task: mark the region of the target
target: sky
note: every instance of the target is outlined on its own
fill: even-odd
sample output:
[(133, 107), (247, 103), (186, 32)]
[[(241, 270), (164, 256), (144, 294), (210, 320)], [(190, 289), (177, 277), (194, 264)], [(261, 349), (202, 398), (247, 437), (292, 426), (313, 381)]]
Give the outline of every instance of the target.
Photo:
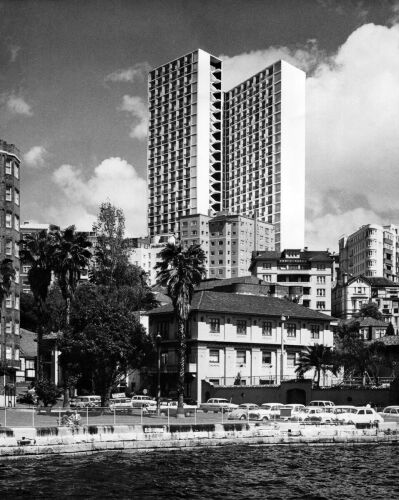
[(393, 0), (93, 0), (0, 0), (0, 138), (14, 144), (20, 149), (23, 162), (21, 181), (21, 220), (57, 224), (63, 227), (74, 223), (79, 229), (90, 229), (102, 201), (110, 201), (125, 211), (127, 235), (140, 237), (146, 234), (146, 178), (147, 74), (150, 69), (198, 48), (222, 58), (225, 90), (279, 59), (284, 59), (307, 71), (306, 98), (306, 228), (305, 243), (309, 248), (337, 250), (339, 237), (367, 223), (399, 224), (399, 1)]

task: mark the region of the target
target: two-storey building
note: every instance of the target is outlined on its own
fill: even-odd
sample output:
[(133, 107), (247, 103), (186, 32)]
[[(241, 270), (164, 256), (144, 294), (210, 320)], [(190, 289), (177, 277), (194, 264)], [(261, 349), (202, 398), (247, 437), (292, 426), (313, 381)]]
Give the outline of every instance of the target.
[[(289, 379), (297, 377), (295, 372), (298, 356), (304, 347), (316, 344), (333, 345), (333, 334), (331, 328), (332, 318), (322, 313), (304, 307), (288, 300), (259, 294), (252, 294), (247, 290), (242, 290), (243, 293), (231, 293), (213, 290), (199, 290), (194, 294), (187, 326), (186, 379), (185, 394), (200, 401), (202, 380), (207, 380), (216, 385), (233, 385), (238, 383), (242, 385), (279, 384), (282, 379)], [(165, 305), (149, 312), (149, 332), (152, 337), (161, 336), (162, 380), (162, 391), (170, 390), (176, 386), (178, 363), (176, 334), (177, 325), (172, 305)]]

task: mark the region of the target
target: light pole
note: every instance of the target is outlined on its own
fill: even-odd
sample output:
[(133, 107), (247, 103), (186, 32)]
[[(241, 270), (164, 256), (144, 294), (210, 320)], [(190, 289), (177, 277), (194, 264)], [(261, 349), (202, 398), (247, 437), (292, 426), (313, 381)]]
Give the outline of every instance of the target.
[(280, 363), (280, 386), (282, 382), (284, 375), (284, 324), (287, 318), (283, 315), (281, 315), (281, 344)]
[(157, 414), (159, 417), (160, 411), (160, 407), (161, 387), (160, 381), (161, 371), (161, 342), (162, 338), (160, 334), (158, 333), (156, 337), (157, 355), (157, 399)]

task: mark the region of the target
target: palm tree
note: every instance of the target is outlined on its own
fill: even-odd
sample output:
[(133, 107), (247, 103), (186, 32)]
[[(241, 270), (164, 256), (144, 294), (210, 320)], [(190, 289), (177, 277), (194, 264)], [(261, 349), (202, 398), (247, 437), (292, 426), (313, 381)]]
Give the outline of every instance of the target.
[(178, 406), (177, 415), (180, 416), (184, 415), (183, 407), (186, 345), (186, 326), (189, 314), (191, 302), (193, 297), (195, 286), (198, 285), (205, 276), (205, 254), (199, 245), (193, 245), (184, 248), (179, 244), (169, 243), (160, 253), (161, 261), (154, 267), (158, 269), (157, 280), (158, 284), (167, 288), (167, 293), (172, 301), (178, 328)]
[[(68, 329), (70, 322), (70, 305), (73, 298), (83, 269), (87, 268), (92, 255), (89, 249), (93, 244), (85, 238), (84, 234), (76, 232), (74, 224), (61, 231), (52, 231), (53, 245), (52, 262), (54, 267), (54, 271), (57, 278), (66, 307), (65, 311), (65, 323)], [(63, 376), (64, 382), (64, 396), (63, 407), (69, 406), (69, 375), (64, 366), (64, 372)]]
[[(11, 259), (5, 258), (0, 264), (0, 275), (1, 279), (0, 286), (0, 325), (1, 323), (1, 315), (3, 310), (4, 302), (5, 298), (9, 295), (11, 287), (12, 282), (15, 277), (15, 270)], [(6, 353), (7, 341), (6, 330), (4, 327), (3, 332), (3, 341), (2, 352), (1, 369), (3, 376), (4, 400), (5, 405), (5, 392), (6, 382), (7, 366)]]
[(332, 349), (322, 344), (314, 344), (316, 345), (306, 347), (304, 351), (301, 352), (299, 359), (298, 365), (295, 371), (301, 378), (308, 370), (315, 370), (313, 379), (317, 378), (315, 384), (318, 389), (320, 385), (320, 378), (321, 372), (325, 373), (330, 370), (335, 375), (338, 369), (335, 362)]
[(55, 230), (55, 226), (50, 226), (50, 232), (43, 230), (39, 232), (25, 235), (23, 239), (20, 243), (21, 247), (20, 254), (21, 261), (25, 264), (29, 264), (28, 279), (30, 287), (37, 309), (39, 322), (37, 336), (37, 378), (42, 380), (43, 374), (42, 351), (42, 344), (46, 307), (45, 305), (52, 278), (53, 233)]

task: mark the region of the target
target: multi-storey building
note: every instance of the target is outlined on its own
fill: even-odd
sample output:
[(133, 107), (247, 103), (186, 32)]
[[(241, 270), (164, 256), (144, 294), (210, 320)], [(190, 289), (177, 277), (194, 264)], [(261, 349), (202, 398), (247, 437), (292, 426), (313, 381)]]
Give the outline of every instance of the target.
[[(244, 287), (241, 291), (227, 292), (220, 289), (200, 289), (194, 293), (187, 326), (188, 331), (185, 394), (201, 402), (201, 384), (204, 379), (216, 385), (234, 385), (238, 378), (241, 385), (278, 385), (282, 380), (295, 378), (297, 359), (304, 347), (316, 344), (333, 345), (333, 336), (330, 317), (286, 300), (268, 296), (257, 291), (261, 285), (254, 283), (254, 290), (249, 290), (250, 283), (240, 283)], [(161, 381), (163, 393), (175, 388), (178, 373), (177, 356), (176, 322), (173, 307), (169, 304), (153, 310), (149, 312), (149, 332), (154, 339), (158, 334), (162, 336), (161, 349), (162, 368)], [(219, 287), (226, 281), (231, 283), (232, 280), (221, 280), (215, 283)]]
[(149, 191), (148, 224), (150, 236), (161, 234), (177, 234), (180, 217), (198, 214), (213, 216), (221, 210), (258, 219), (276, 225), (276, 244), (278, 248), (303, 246), (304, 231), (305, 73), (284, 61), (277, 62), (226, 93), (222, 92), (222, 61), (200, 49), (150, 71), (149, 85), (148, 187)]
[(256, 214), (259, 219), (274, 224), (276, 229), (275, 235), (276, 249), (304, 247), (305, 153), (305, 73), (284, 61), (278, 61), (225, 93), (224, 104), (224, 140), (223, 144), (224, 166), (223, 200), (225, 209), (231, 212), (250, 215)]
[(130, 263), (140, 267), (145, 271), (148, 277), (148, 284), (152, 286), (156, 284), (156, 277), (157, 273), (154, 266), (160, 261), (159, 253), (165, 246), (168, 241), (161, 237), (154, 237), (152, 238), (144, 237), (142, 238), (132, 238), (130, 241), (129, 259)]
[(186, 216), (180, 219), (180, 234), (182, 245), (201, 244), (206, 256), (206, 262), (207, 276), (211, 278), (231, 278), (249, 275), (249, 269), (253, 250), (261, 251), (274, 249), (274, 226), (266, 222), (239, 215), (220, 212), (214, 217), (200, 215)]
[(398, 281), (399, 254), (398, 249), (399, 245), (398, 226), (394, 225), (386, 225), (368, 224), (361, 227), (355, 232), (348, 236), (343, 236), (339, 241), (339, 264), (340, 274), (345, 273), (351, 276), (356, 276), (363, 275), (367, 277), (384, 277), (394, 281)]
[(149, 77), (149, 115), (148, 158), (148, 187), (149, 191), (148, 224), (150, 236), (178, 233), (178, 220), (181, 216), (198, 213), (214, 213), (221, 210), (222, 144), (222, 115), (221, 60), (201, 50), (197, 50), (151, 71)]
[(294, 249), (287, 249), (282, 252), (258, 252), (254, 254), (250, 270), (252, 274), (268, 283), (275, 283), (289, 287), (289, 298), (306, 307), (328, 313), (331, 313), (331, 292), (333, 279), (334, 261), (334, 256), (327, 251), (309, 251), (306, 247), (304, 250)]
[(332, 291), (332, 313), (334, 317), (345, 319), (351, 318), (360, 312), (362, 306), (370, 302), (375, 303), (382, 314), (384, 320), (387, 324), (391, 322), (397, 334), (399, 326), (399, 284), (383, 277), (367, 277), (363, 276), (349, 277), (344, 273)]
[[(0, 222), (0, 260), (8, 259), (12, 261), (16, 273), (11, 288), (11, 292), (2, 303), (1, 326), (1, 362), (10, 369), (20, 369), (20, 352), (19, 347), (20, 325), (20, 263), (19, 256), (20, 226), (20, 167), (21, 163), (19, 150), (12, 144), (0, 140), (0, 176), (1, 180), (0, 199), (2, 208)], [(11, 392), (6, 393), (8, 385), (0, 382), (0, 405), (4, 404), (7, 397), (12, 397), (8, 401), (13, 401)], [(15, 384), (15, 372), (8, 372), (5, 382)]]

